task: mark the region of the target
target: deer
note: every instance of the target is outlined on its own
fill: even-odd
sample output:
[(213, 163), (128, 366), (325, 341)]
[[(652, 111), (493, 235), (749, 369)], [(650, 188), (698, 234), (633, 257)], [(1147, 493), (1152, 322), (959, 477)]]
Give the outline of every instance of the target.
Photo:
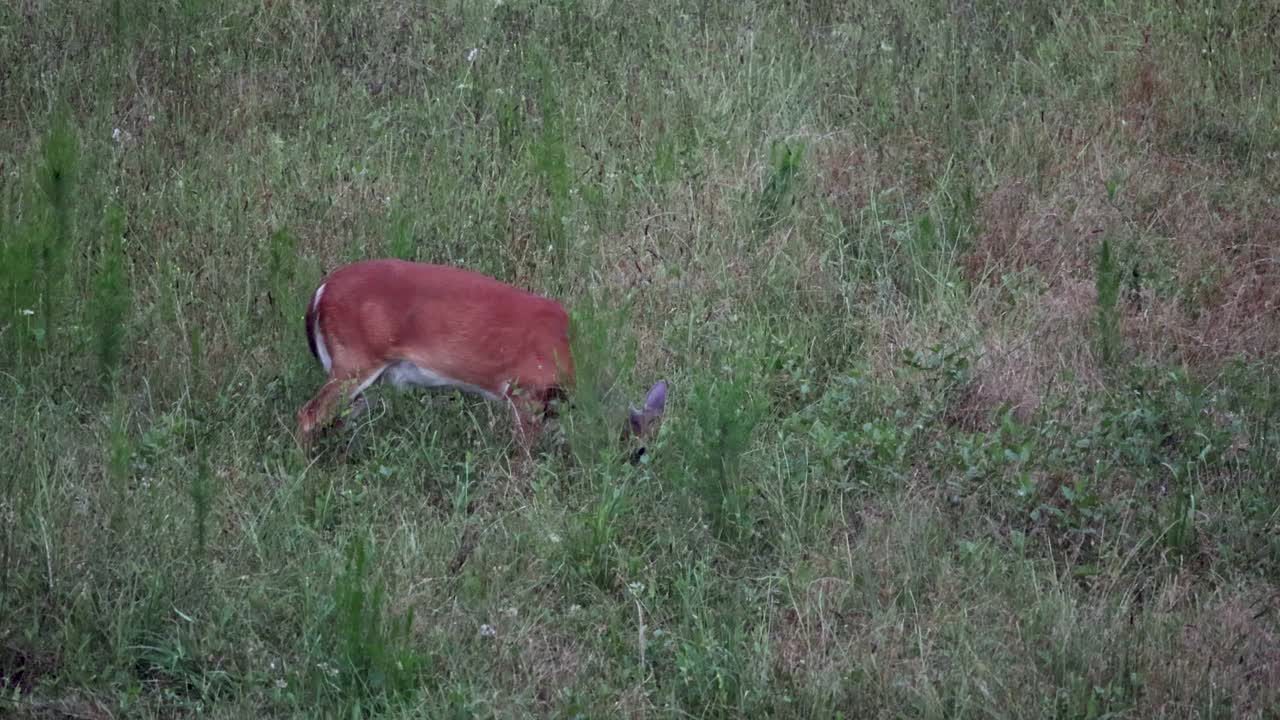
[[(560, 302), (461, 267), (393, 259), (372, 259), (343, 265), (325, 276), (311, 296), (304, 318), (309, 350), (328, 376), (319, 390), (297, 413), (297, 438), (304, 449), (310, 448), (317, 431), (333, 423), (341, 405), (351, 404), (350, 417), (359, 416), (367, 407), (365, 392), (378, 381), (387, 381), (401, 391), (414, 387), (453, 388), (508, 405), (513, 412), (515, 444), (529, 457), (554, 400), (565, 399), (574, 388), (575, 374), (570, 350), (569, 315)], [(650, 438), (665, 409), (667, 385), (662, 379), (649, 390), (641, 408), (631, 406), (620, 431), (624, 437)]]

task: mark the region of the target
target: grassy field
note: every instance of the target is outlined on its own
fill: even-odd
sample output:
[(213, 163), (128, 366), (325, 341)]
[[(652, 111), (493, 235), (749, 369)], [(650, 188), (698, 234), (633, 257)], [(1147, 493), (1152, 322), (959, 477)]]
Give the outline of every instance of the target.
[[(1278, 718), (1280, 711), (1280, 9), (1276, 0), (980, 2), (960, 0), (626, 3), (597, 0), (343, 3), (294, 0), (16, 0), (0, 7), (0, 619), (0, 715), (23, 718), (476, 717)], [(304, 338), (302, 311), (322, 274), (345, 262), (380, 255), (462, 265), (562, 299), (572, 312), (582, 389), (528, 466), (515, 466), (508, 411), (459, 392), (371, 392), (371, 411), (308, 455), (292, 439), (294, 414), (324, 381)], [(670, 381), (667, 417), (640, 464), (607, 429), (658, 378)]]

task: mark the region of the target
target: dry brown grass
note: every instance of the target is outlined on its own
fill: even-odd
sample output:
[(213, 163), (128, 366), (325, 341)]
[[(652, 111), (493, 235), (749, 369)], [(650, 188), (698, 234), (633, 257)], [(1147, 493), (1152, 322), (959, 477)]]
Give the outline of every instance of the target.
[(1271, 587), (1247, 587), (1224, 592), (1201, 603), (1197, 602), (1193, 579), (1184, 572), (1171, 580), (1157, 598), (1152, 610), (1156, 617), (1186, 620), (1172, 636), (1166, 656), (1154, 659), (1148, 671), (1146, 688), (1151, 705), (1167, 714), (1177, 714), (1178, 709), (1203, 706), (1203, 693), (1208, 690), (1220, 693), (1219, 703), (1231, 702), (1236, 717), (1247, 718), (1269, 717), (1280, 702), (1280, 633), (1276, 619), (1280, 609), (1280, 595)]
[(1091, 331), (1096, 294), (1094, 287), (1085, 281), (1073, 281), (1046, 288), (1034, 303), (1013, 311), (1005, 311), (1006, 317), (996, 319), (1002, 311), (992, 306), (1001, 302), (999, 289), (979, 290), (976, 316), (990, 319), (980, 330), (981, 338), (970, 381), (961, 390), (959, 398), (949, 409), (950, 419), (968, 430), (990, 430), (1001, 408), (1008, 408), (1019, 421), (1029, 421), (1051, 391), (1066, 396), (1082, 395), (1098, 387), (1101, 379), (1093, 355), (1084, 339)]
[[(967, 690), (979, 686), (988, 701), (999, 702), (1041, 692), (1064, 669), (1086, 692), (1107, 682), (1122, 665), (1142, 680), (1135, 694), (1120, 700), (1145, 717), (1185, 717), (1192, 709), (1208, 707), (1206, 694), (1217, 694), (1212, 704), (1246, 718), (1267, 717), (1280, 701), (1280, 597), (1272, 586), (1227, 587), (1206, 595), (1199, 571), (1187, 568), (1173, 574), (1145, 601), (1130, 588), (1111, 587), (1106, 601), (1098, 602), (1101, 587), (1062, 586), (1026, 566), (1013, 574), (984, 574), (962, 561), (924, 558), (915, 548), (928, 542), (919, 534), (939, 516), (922, 494), (909, 503), (866, 514), (856, 543), (877, 550), (861, 577), (875, 595), (857, 589), (841, 574), (820, 577), (795, 590), (769, 625), (774, 671), (812, 688), (858, 670), (878, 688), (879, 698), (890, 703), (901, 688), (910, 687), (914, 697), (926, 697), (955, 683), (962, 672)], [(1057, 655), (1086, 661), (1080, 666), (1059, 667)], [(981, 635), (967, 635), (966, 629), (982, 628)]]
[(523, 628), (507, 650), (508, 661), (514, 665), (509, 675), (515, 682), (516, 688), (533, 688), (537, 701), (545, 711), (556, 706), (563, 691), (578, 684), (578, 678), (582, 671), (584, 651), (580, 642), (564, 633), (539, 626)]
[[(945, 162), (945, 153), (927, 139), (904, 130), (899, 136), (876, 144), (870, 144), (842, 134), (827, 137), (814, 144), (810, 151), (816, 174), (816, 190), (850, 227), (857, 227), (859, 214), (871, 205), (886, 202), (909, 205), (927, 196)], [(896, 214), (900, 208), (894, 208), (890, 215)]]
[(784, 676), (801, 679), (816, 678), (848, 669), (857, 638), (865, 633), (866, 618), (844, 609), (844, 597), (848, 590), (848, 581), (832, 577), (824, 577), (813, 581), (798, 591), (790, 604), (772, 618), (770, 634), (774, 649), (774, 670)]
[[(1181, 364), (1208, 375), (1239, 354), (1254, 360), (1275, 356), (1280, 350), (1280, 210), (1261, 181), (1242, 179), (1226, 162), (1210, 163), (1161, 151), (1178, 121), (1176, 85), (1186, 79), (1168, 77), (1170, 47), (1153, 45), (1147, 33), (1129, 79), (1120, 85), (1113, 117), (1104, 117), (1101, 132), (1065, 127), (1054, 134), (1064, 142), (1036, 179), (1015, 177), (1004, 180), (983, 197), (979, 211), (979, 234), (964, 260), (964, 271), (980, 299), (975, 312), (986, 351), (976, 364), (974, 381), (956, 412), (965, 423), (978, 425), (996, 407), (1009, 402), (1020, 415), (1037, 407), (1056, 372), (1069, 369), (1078, 382), (1095, 381), (1098, 369), (1088, 350), (1094, 307), (1095, 262), (1102, 237), (1112, 237), (1122, 270), (1121, 331), (1129, 351), (1145, 361)], [(981, 301), (981, 296), (1007, 284), (1017, 277), (1022, 288), (1009, 303)]]
[[(1033, 320), (1010, 334), (996, 302), (977, 312), (988, 352), (978, 365), (969, 413), (979, 417), (1002, 402), (1033, 409), (1056, 366), (1070, 368), (1078, 379), (1097, 376), (1087, 349), (1093, 314), (1096, 255), (1104, 234), (1121, 240), (1123, 284), (1120, 306), (1122, 335), (1131, 351), (1148, 361), (1179, 363), (1209, 374), (1238, 354), (1261, 360), (1280, 351), (1280, 208), (1248, 196), (1234, 202), (1221, 196), (1233, 181), (1230, 167), (1208, 165), (1097, 139), (1081, 147), (1049, 174), (1038, 192), (1025, 180), (1012, 180), (997, 187), (981, 204), (981, 231), (965, 261), (966, 275), (979, 288), (995, 288), (1013, 276), (1030, 277), (1039, 287), (1015, 301), (1034, 303)], [(1108, 196), (1108, 180), (1120, 185), (1114, 196)]]

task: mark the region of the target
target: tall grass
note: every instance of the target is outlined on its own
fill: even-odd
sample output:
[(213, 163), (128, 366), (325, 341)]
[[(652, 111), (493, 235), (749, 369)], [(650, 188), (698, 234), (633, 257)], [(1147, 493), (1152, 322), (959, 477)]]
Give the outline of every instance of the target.
[[(0, 715), (97, 717), (754, 716), (813, 717), (1269, 717), (1277, 703), (1277, 364), (1275, 189), (1280, 109), (1269, 8), (1264, 5), (841, 3), (250, 3), (198, 0), (149, 6), (103, 3), (22, 3), (0, 10), (0, 438)], [(578, 382), (529, 463), (512, 461), (508, 408), (466, 394), (369, 392), (370, 412), (333, 436), (341, 452), (304, 455), (291, 436), (295, 413), (322, 381), (300, 322), (318, 278), (341, 263), (375, 255), (466, 265), (566, 302)], [(629, 408), (656, 379), (670, 381), (665, 419), (641, 456), (623, 434)]]

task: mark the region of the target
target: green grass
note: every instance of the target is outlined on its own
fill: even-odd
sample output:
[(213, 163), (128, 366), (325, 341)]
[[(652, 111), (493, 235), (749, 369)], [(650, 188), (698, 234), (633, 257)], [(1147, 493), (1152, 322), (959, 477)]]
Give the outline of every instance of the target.
[[(1280, 689), (1280, 423), (1280, 92), (1273, 66), (1277, 15), (1274, 3), (761, 3), (459, 2), (105, 1), (0, 7), (0, 417), (0, 714), (21, 717), (1278, 717)], [(308, 457), (291, 438), (294, 414), (323, 381), (301, 327), (307, 298), (327, 270), (375, 255), (463, 265), (562, 299), (572, 311), (582, 394), (526, 467), (515, 465), (507, 410), (461, 393), (371, 393), (371, 412)], [(659, 377), (670, 381), (667, 416), (639, 464), (607, 427)]]

